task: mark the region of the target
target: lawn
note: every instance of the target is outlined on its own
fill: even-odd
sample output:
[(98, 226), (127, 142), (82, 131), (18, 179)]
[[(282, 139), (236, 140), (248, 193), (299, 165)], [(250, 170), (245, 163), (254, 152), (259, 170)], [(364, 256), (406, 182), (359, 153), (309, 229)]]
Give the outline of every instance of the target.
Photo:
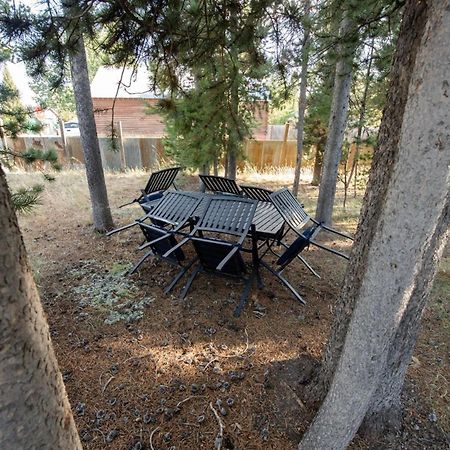
[[(322, 280), (316, 279), (299, 264), (293, 264), (286, 272), (308, 302), (306, 307), (301, 306), (268, 273), (264, 273), (265, 290), (252, 290), (250, 301), (239, 320), (231, 315), (241, 288), (241, 283), (217, 278), (202, 278), (203, 282), (194, 283), (185, 301), (163, 294), (163, 286), (176, 269), (161, 262), (149, 259), (133, 277), (124, 277), (123, 273), (140, 256), (136, 249), (141, 240), (138, 228), (107, 238), (93, 232), (85, 177), (80, 171), (66, 171), (57, 175), (56, 182), (47, 184), (41, 203), (29, 214), (18, 217), (50, 326), (52, 338), (83, 445), (86, 449), (211, 449), (220, 426), (214, 410), (224, 425), (223, 449), (294, 449), (314, 413), (298, 396), (300, 383), (305, 381), (304, 360), (314, 361), (319, 358), (328, 337), (334, 304), (340, 288), (346, 265), (344, 261), (316, 249), (307, 250), (305, 256), (322, 275)], [(447, 248), (423, 322), (422, 331), (408, 375), (404, 397), (405, 427), (397, 436), (385, 436), (381, 442), (365, 442), (357, 437), (351, 448), (447, 449), (450, 430), (449, 394), (450, 274), (450, 253)], [(113, 217), (117, 225), (125, 224), (141, 214), (136, 206), (118, 209), (118, 205), (132, 199), (145, 184), (148, 175), (140, 170), (106, 175)], [(292, 170), (278, 170), (261, 174), (250, 171), (240, 176), (239, 181), (256, 184), (273, 189), (290, 185)], [(355, 231), (362, 195), (350, 199), (346, 211), (342, 207), (342, 194), (339, 190), (335, 215), (335, 226), (351, 233)], [(12, 187), (27, 186), (41, 179), (37, 173), (11, 173), (7, 178)], [(305, 184), (301, 185), (301, 198), (309, 212), (313, 213), (318, 189)], [(198, 189), (196, 176), (183, 175), (178, 183), (180, 189)], [(337, 241), (330, 244), (342, 247), (345, 242)]]

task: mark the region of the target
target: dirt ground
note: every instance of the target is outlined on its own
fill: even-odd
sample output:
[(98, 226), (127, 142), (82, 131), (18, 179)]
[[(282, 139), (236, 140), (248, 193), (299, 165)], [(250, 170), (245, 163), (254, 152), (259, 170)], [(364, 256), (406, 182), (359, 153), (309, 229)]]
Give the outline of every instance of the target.
[[(68, 171), (57, 175), (57, 180), (46, 188), (41, 204), (31, 214), (20, 216), (20, 224), (48, 319), (54, 345), (83, 445), (87, 449), (213, 449), (219, 430), (223, 426), (222, 449), (294, 449), (314, 414), (298, 396), (302, 373), (302, 361), (319, 359), (329, 333), (333, 307), (345, 270), (346, 262), (316, 249), (306, 251), (307, 260), (322, 273), (322, 280), (316, 279), (299, 264), (293, 264), (286, 273), (307, 300), (307, 306), (300, 305), (267, 272), (263, 272), (266, 288), (260, 292), (254, 286), (248, 306), (239, 319), (232, 315), (242, 284), (222, 278), (201, 276), (193, 285), (186, 300), (179, 301), (176, 290), (171, 296), (165, 296), (162, 289), (177, 269), (150, 258), (133, 277), (124, 277), (123, 273), (140, 255), (136, 247), (141, 241), (140, 230), (134, 229), (107, 238), (92, 232), (88, 192), (82, 172)], [(367, 442), (357, 436), (351, 449), (448, 449), (450, 439), (449, 383), (450, 363), (449, 341), (450, 253), (447, 249), (429, 306), (424, 315), (422, 331), (408, 375), (404, 397), (404, 427), (397, 435), (386, 436), (378, 442)], [(113, 216), (117, 225), (125, 224), (141, 214), (136, 206), (118, 209), (118, 205), (132, 199), (144, 184), (148, 175), (141, 171), (122, 174), (107, 174), (107, 181)], [(335, 219), (337, 227), (351, 232), (355, 229), (361, 198), (351, 199), (345, 212), (338, 201)], [(285, 186), (292, 175), (280, 173), (242, 175), (239, 180), (273, 188)], [(305, 184), (301, 188), (301, 198), (312, 213), (318, 190)], [(29, 185), (38, 179), (39, 174), (9, 174), (11, 186)], [(197, 189), (198, 184), (194, 176), (183, 176), (178, 184), (185, 189)], [(330, 242), (342, 249), (344, 242)]]

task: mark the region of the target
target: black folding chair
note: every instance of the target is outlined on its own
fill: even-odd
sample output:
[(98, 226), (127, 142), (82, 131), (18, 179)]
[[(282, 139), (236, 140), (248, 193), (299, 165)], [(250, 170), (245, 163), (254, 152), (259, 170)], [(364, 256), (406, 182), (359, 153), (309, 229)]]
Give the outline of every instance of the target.
[[(315, 276), (319, 276), (311, 267), (299, 254), (307, 247), (311, 244), (338, 256), (349, 259), (347, 255), (334, 249), (318, 243), (315, 239), (319, 232), (323, 230), (348, 239), (353, 240), (351, 236), (326, 226), (312, 218), (307, 214), (303, 207), (288, 189), (286, 188), (269, 195), (273, 204), (284, 219), (288, 229), (281, 238), (280, 242), (286, 249), (284, 253), (279, 257), (276, 263), (280, 267), (277, 271), (261, 259), (260, 264), (268, 270), (280, 280), (294, 295), (302, 304), (306, 303), (298, 293), (283, 276), (282, 272), (297, 256)], [(290, 228), (298, 237), (289, 247), (282, 242), (282, 238), (286, 235)]]
[[(180, 192), (168, 192), (163, 198), (144, 219), (135, 223), (140, 226), (147, 242), (139, 247), (140, 249), (151, 248), (135, 265), (128, 273), (133, 274), (149, 256), (155, 256), (175, 265), (181, 266), (181, 262), (185, 260), (185, 254), (180, 247), (174, 252), (165, 257), (164, 255), (177, 245), (176, 234), (184, 234), (180, 231), (189, 225), (193, 228), (192, 219), (194, 212), (202, 201), (201, 197), (195, 194)], [(184, 266), (177, 275), (180, 279), (193, 263), (193, 261)], [(172, 288), (169, 286), (168, 291)]]
[(208, 175), (199, 175), (200, 178), (206, 189), (211, 192), (222, 194), (231, 194), (235, 195), (240, 196), (242, 195), (241, 191), (235, 180), (223, 177)]
[[(249, 278), (244, 278), (247, 271), (241, 252), (246, 251), (251, 252), (252, 250), (244, 249), (243, 244), (252, 225), (252, 220), (256, 210), (257, 202), (249, 199), (227, 196), (213, 196), (208, 199), (203, 212), (192, 232), (183, 240), (164, 255), (166, 257), (175, 252), (188, 242), (192, 242), (199, 262), (180, 293), (181, 299), (186, 296), (194, 280), (200, 272), (228, 276), (243, 279), (245, 283), (239, 304), (235, 310), (235, 315), (239, 316), (247, 300), (255, 274), (253, 271)], [(231, 236), (235, 236), (235, 241), (231, 240)]]
[(264, 202), (271, 202), (271, 200), (270, 195), (274, 192), (272, 191), (264, 188), (253, 186), (244, 185), (240, 185), (240, 189), (241, 189), (243, 194), (245, 197), (253, 199)]
[(148, 212), (151, 203), (154, 203), (162, 197), (162, 193), (168, 189), (173, 185), (176, 190), (176, 187), (174, 181), (181, 168), (179, 167), (175, 167), (153, 172), (150, 176), (148, 181), (140, 196), (132, 201), (124, 204), (119, 207), (120, 208), (137, 202), (142, 205), (147, 204), (147, 208), (143, 209)]

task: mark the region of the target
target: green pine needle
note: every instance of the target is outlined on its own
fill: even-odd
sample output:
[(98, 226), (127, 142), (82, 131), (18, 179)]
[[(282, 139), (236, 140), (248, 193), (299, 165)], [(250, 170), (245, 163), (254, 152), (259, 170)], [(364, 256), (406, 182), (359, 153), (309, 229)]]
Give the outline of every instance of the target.
[(40, 200), (40, 196), (43, 190), (44, 190), (44, 186), (39, 184), (29, 188), (21, 188), (11, 194), (11, 199), (13, 207), (18, 213), (30, 213), (34, 206), (41, 203)]

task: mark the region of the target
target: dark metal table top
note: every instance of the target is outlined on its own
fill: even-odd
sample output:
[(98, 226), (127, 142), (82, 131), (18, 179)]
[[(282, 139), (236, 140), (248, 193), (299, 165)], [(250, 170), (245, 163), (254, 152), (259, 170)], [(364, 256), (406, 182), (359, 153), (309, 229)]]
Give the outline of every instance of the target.
[[(274, 238), (281, 230), (284, 224), (284, 220), (272, 203), (260, 201), (258, 201), (256, 211), (253, 220), (253, 225), (255, 225), (257, 236), (259, 238)], [(201, 216), (209, 198), (215, 196), (215, 194), (204, 193), (200, 192), (189, 192), (189, 194), (193, 194), (200, 197), (202, 201), (194, 212), (194, 216)], [(145, 203), (143, 206), (146, 211)]]

